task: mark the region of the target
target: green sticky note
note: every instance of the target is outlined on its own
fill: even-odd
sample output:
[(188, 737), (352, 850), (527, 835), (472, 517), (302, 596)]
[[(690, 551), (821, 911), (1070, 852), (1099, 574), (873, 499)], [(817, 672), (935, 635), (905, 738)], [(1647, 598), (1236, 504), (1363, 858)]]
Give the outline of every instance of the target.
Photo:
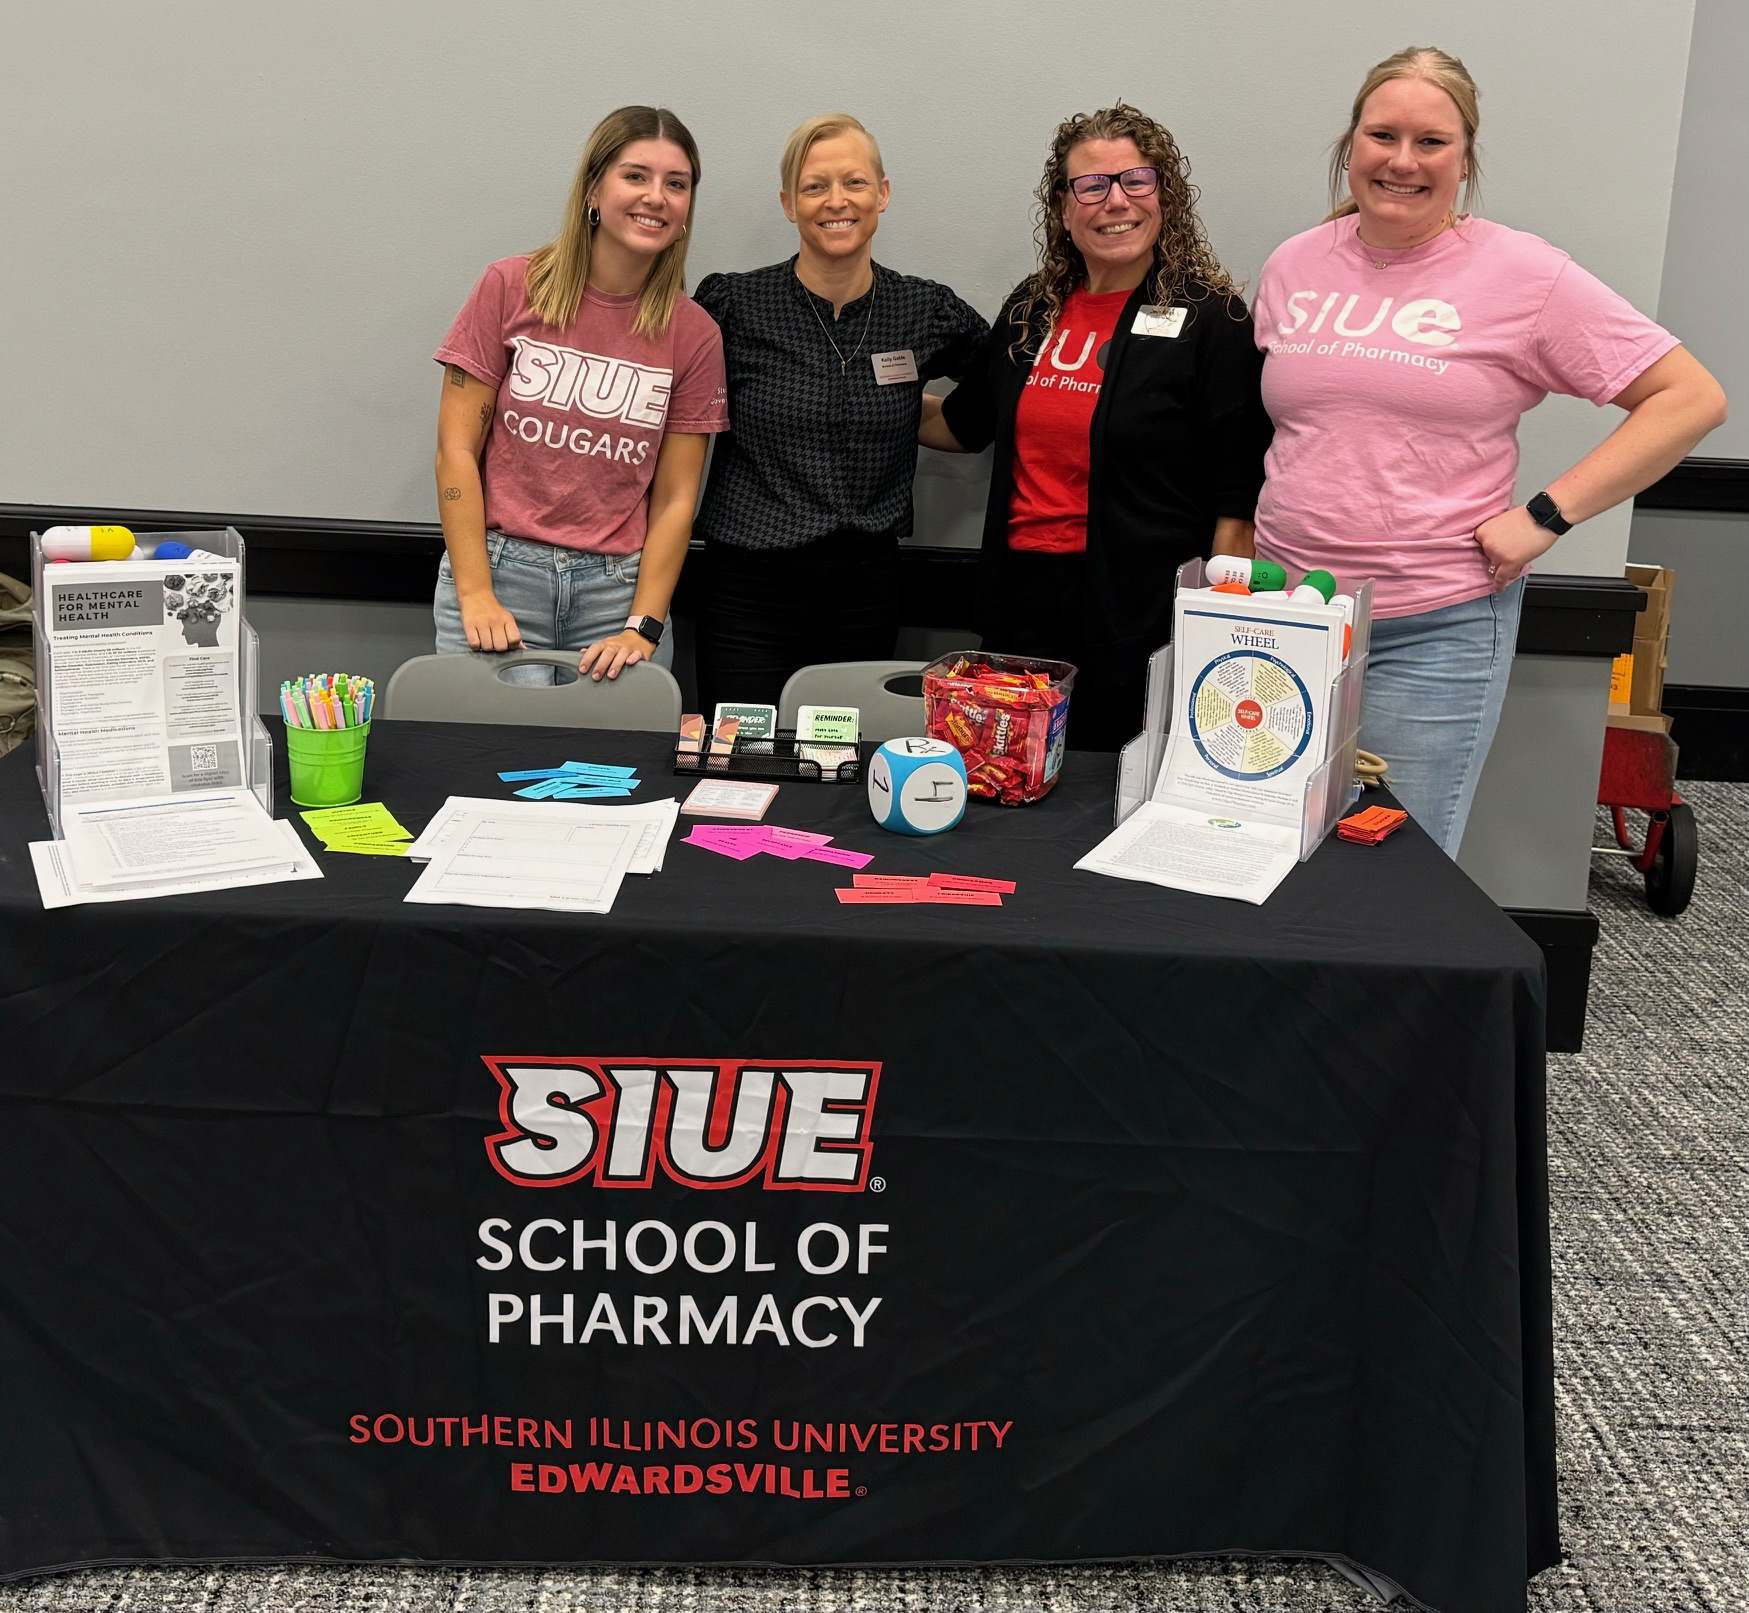
[(797, 740), (803, 742), (842, 745), (854, 745), (859, 739), (860, 713), (858, 708), (803, 705), (797, 711)]
[(774, 706), (762, 704), (744, 704), (720, 702), (716, 705), (713, 720), (713, 729), (727, 717), (739, 719), (738, 737), (743, 740), (752, 739), (770, 739), (777, 731), (778, 713)]
[(395, 819), (384, 803), (374, 802), (341, 807), (304, 811), (300, 815), (313, 831), (325, 841), (354, 837), (371, 839), (412, 838), (411, 833)]

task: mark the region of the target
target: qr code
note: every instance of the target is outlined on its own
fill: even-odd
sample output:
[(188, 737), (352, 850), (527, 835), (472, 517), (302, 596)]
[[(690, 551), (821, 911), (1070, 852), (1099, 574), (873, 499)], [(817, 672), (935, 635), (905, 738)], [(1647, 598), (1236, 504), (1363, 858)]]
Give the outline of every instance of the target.
[(216, 771), (219, 765), (218, 748), (211, 744), (197, 744), (189, 747), (189, 767), (192, 772), (207, 772)]

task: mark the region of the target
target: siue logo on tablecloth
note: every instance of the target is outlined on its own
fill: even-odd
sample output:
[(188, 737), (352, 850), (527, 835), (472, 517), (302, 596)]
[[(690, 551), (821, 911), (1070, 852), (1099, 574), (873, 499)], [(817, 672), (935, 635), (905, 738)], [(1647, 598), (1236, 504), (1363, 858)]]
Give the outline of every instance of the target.
[(863, 1192), (868, 1184), (873, 1113), (881, 1065), (877, 1062), (652, 1059), (482, 1056), (500, 1085), (500, 1118), (505, 1129), (484, 1139), (493, 1168), (514, 1185), (545, 1188), (586, 1181), (600, 1188), (649, 1188), (659, 1173), (682, 1186), (720, 1190), (754, 1183), (768, 1190)]

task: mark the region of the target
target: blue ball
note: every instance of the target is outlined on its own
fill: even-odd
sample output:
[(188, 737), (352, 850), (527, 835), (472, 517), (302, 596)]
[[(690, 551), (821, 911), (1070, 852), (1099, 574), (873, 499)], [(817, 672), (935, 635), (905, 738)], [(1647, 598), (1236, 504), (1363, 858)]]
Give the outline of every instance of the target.
[(892, 832), (914, 835), (930, 835), (954, 828), (964, 816), (968, 792), (965, 765), (959, 750), (945, 741), (918, 737), (894, 739), (881, 745), (870, 760), (867, 776), (868, 799), (876, 822)]

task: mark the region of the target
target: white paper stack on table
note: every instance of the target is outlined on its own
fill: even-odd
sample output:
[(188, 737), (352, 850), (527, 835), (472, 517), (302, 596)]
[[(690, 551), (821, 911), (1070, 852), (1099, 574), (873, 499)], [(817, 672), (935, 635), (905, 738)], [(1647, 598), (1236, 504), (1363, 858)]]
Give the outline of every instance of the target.
[(270, 818), (250, 792), (227, 792), (64, 807), (63, 840), (32, 843), (30, 850), (45, 908), (181, 894), (323, 876), (290, 823)]
[(428, 864), (404, 900), (409, 902), (598, 913), (609, 912), (625, 875), (660, 873), (679, 805), (672, 799), (637, 805), (590, 805), (554, 802), (507, 802), (482, 798), (450, 797), (406, 851), (408, 858)]
[(205, 555), (174, 561), (71, 562), (44, 569), (49, 728), (58, 768), (53, 778), (64, 839), (33, 844), (30, 851), (45, 907), (134, 899), (323, 876), (290, 824), (274, 820), (245, 786), (243, 721), (239, 698), (239, 564), (234, 558)]
[(1345, 612), (1338, 606), (1291, 601), (1283, 595), (1243, 596), (1180, 588), (1174, 607), (1173, 705), (1167, 750), (1151, 798), (1074, 866), (1088, 871), (1261, 904), (1298, 862), (1306, 785), (1332, 753), (1332, 684), (1343, 668)]

